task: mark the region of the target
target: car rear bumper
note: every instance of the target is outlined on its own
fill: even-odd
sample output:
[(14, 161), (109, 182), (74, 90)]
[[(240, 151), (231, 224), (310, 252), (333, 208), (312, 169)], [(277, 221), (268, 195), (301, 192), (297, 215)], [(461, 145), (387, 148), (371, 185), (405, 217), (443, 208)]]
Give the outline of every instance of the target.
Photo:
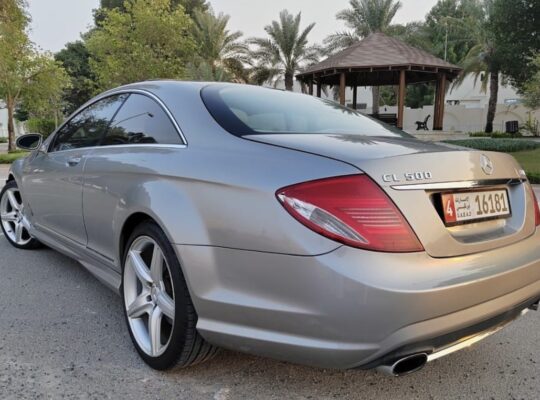
[(507, 322), (540, 298), (540, 235), (537, 231), (533, 236), (513, 245), (482, 253), (445, 259), (434, 259), (424, 253), (404, 254), (384, 254), (343, 247), (319, 256), (303, 257), (200, 246), (176, 245), (199, 318), (198, 329), (207, 340), (219, 346), (289, 361), (322, 367), (341, 368), (369, 368), (377, 366), (403, 354), (422, 350), (428, 354), (459, 341), (465, 336), (480, 333), (494, 321)]

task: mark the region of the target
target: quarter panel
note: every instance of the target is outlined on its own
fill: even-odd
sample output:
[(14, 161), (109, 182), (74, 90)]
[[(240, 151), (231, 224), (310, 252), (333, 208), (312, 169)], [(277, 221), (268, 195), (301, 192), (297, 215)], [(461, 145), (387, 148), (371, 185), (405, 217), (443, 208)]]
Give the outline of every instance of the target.
[(87, 160), (85, 169), (83, 205), (85, 223), (88, 234), (88, 246), (99, 253), (118, 262), (118, 241), (124, 221), (135, 212), (145, 212), (157, 220), (174, 243), (204, 246), (208, 245), (260, 251), (304, 255), (322, 254), (337, 248), (339, 244), (316, 234), (299, 223), (286, 212), (275, 197), (276, 189), (299, 182), (332, 176), (359, 173), (357, 169), (346, 164), (320, 157), (246, 141), (235, 139), (234, 143), (217, 148), (196, 146), (187, 148), (171, 146), (129, 146), (96, 148)]

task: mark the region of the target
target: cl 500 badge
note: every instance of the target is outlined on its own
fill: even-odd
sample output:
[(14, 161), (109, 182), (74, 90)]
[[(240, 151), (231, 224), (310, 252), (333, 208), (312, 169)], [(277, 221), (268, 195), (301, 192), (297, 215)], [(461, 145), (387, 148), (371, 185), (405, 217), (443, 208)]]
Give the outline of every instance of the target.
[(406, 181), (410, 182), (417, 181), (424, 181), (432, 179), (432, 173), (427, 171), (423, 171), (425, 172), (420, 172), (404, 173), (402, 177), (397, 174), (385, 174), (382, 178), (384, 182), (401, 182)]

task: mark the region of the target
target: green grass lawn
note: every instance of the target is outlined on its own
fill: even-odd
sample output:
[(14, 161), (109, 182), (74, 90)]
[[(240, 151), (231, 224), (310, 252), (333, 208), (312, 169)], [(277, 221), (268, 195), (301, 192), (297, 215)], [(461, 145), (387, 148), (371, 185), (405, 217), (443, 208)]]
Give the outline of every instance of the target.
[(540, 149), (533, 150), (516, 152), (509, 153), (515, 157), (520, 164), (525, 170), (530, 181), (537, 184), (540, 183)]
[(540, 142), (516, 139), (471, 139), (469, 140), (458, 140), (446, 141), (446, 143), (487, 151), (496, 151), (508, 153), (515, 157), (526, 172), (531, 183), (540, 184)]
[(4, 153), (0, 154), (0, 164), (9, 164), (18, 159), (27, 155), (29, 153), (25, 151), (14, 151), (16, 152)]

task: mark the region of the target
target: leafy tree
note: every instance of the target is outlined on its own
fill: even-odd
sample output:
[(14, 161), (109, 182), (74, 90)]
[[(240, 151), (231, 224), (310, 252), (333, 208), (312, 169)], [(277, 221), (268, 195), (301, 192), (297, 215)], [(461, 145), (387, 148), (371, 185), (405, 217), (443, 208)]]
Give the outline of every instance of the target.
[(498, 93), (501, 69), (501, 57), (492, 33), (488, 27), (491, 22), (492, 8), (493, 4), (491, 0), (484, 0), (483, 6), (484, 16), (476, 21), (473, 37), (475, 43), (461, 62), (463, 70), (457, 82), (458, 85), (462, 83), (465, 77), (469, 75), (474, 75), (476, 85), (477, 79), (481, 80), (481, 87), (484, 92), (487, 92), (488, 86), (490, 92), (485, 132), (489, 133), (493, 132), (493, 123), (495, 116), (498, 97)]
[(408, 85), (406, 91), (406, 106), (412, 108), (421, 108), (427, 105), (430, 105), (434, 103), (434, 99), (435, 91), (434, 85), (423, 83)]
[(210, 4), (205, 0), (176, 0), (177, 2), (183, 6), (185, 11), (188, 15), (193, 16), (197, 10), (200, 11), (205, 12), (210, 10)]
[(259, 83), (275, 81), (280, 78), (284, 78), (286, 90), (293, 91), (295, 73), (306, 64), (318, 61), (320, 50), (317, 46), (310, 46), (308, 42), (308, 36), (314, 27), (314, 22), (301, 31), (301, 12), (295, 16), (284, 10), (280, 12), (279, 21), (274, 21), (264, 28), (269, 38), (252, 38), (248, 42), (256, 47), (250, 54), (255, 62), (253, 69), (253, 79)]
[(66, 114), (70, 114), (91, 98), (95, 90), (95, 77), (90, 66), (90, 54), (83, 41), (77, 41), (75, 42), (67, 43), (64, 49), (55, 54), (55, 58), (63, 66), (70, 78), (71, 82), (71, 87), (64, 92), (64, 99), (65, 105), (64, 110)]
[(246, 59), (248, 48), (245, 44), (238, 40), (242, 37), (242, 33), (238, 31), (233, 32), (229, 31), (227, 27), (230, 17), (221, 13), (216, 15), (211, 11), (205, 12), (197, 9), (194, 14), (194, 23), (192, 32), (194, 39), (198, 45), (198, 60), (191, 68), (191, 74), (193, 79), (202, 80), (225, 81), (232, 80), (239, 82), (246, 82), (247, 78), (243, 63)]
[(97, 79), (98, 89), (102, 90), (128, 83), (151, 79), (180, 79), (186, 77), (186, 68), (188, 61), (194, 59), (196, 48), (196, 44), (191, 35), (192, 23), (190, 17), (185, 14), (182, 8), (172, 10), (170, 0), (135, 0), (125, 3), (126, 13), (116, 9), (106, 11), (105, 18), (100, 28), (91, 33), (86, 44), (91, 56), (90, 63), (91, 68)]
[(58, 122), (53, 119), (47, 118), (41, 118), (36, 117), (28, 119), (26, 124), (26, 128), (33, 133), (40, 133), (46, 139), (58, 126)]
[(399, 24), (391, 25), (388, 29), (386, 33), (391, 36), (399, 38), (402, 41), (414, 47), (430, 52), (432, 52), (433, 45), (423, 22), (412, 22), (404, 25)]
[(0, 98), (5, 100), (8, 112), (8, 122), (9, 150), (15, 150), (14, 140), (15, 136), (13, 120), (15, 109), (24, 102), (24, 108), (30, 112), (44, 113), (55, 111), (60, 101), (63, 88), (68, 85), (68, 79), (63, 68), (49, 56), (38, 53), (34, 45), (28, 38), (27, 31), (29, 20), (22, 0), (0, 0)]
[[(350, 8), (340, 11), (336, 16), (338, 20), (342, 21), (349, 30), (334, 33), (324, 40), (328, 52), (332, 53), (350, 46), (370, 34), (376, 32), (390, 33), (392, 26), (392, 21), (402, 5), (400, 1), (396, 0), (349, 0)], [(380, 91), (379, 87), (375, 86), (372, 88), (373, 102), (373, 114), (379, 114)]]
[(513, 85), (522, 91), (528, 85), (528, 81), (540, 67), (531, 61), (535, 54), (540, 51), (540, 5), (538, 0), (495, 0), (493, 7), (490, 29), (493, 33), (501, 58), (501, 70), (510, 80)]
[[(126, 2), (131, 2), (134, 0), (100, 0), (100, 8), (94, 11), (94, 16), (97, 24), (101, 26), (101, 24), (105, 18), (105, 14), (107, 10), (117, 9), (123, 12), (127, 11), (126, 10)], [(207, 0), (171, 0), (171, 8), (174, 9), (179, 5), (183, 7), (186, 14), (193, 16), (196, 10), (207, 11), (211, 8)]]
[(474, 40), (475, 34), (474, 30), (478, 28), (478, 21), (484, 20), (484, 10), (481, 0), (439, 0), (426, 16), (425, 29), (427, 35), (432, 46), (430, 52), (445, 60), (455, 64), (459, 63), (467, 54), (475, 44)]
[(526, 105), (533, 109), (540, 108), (540, 55), (537, 55), (531, 63), (532, 67), (536, 69), (536, 73), (525, 83), (523, 85), (523, 91)]

